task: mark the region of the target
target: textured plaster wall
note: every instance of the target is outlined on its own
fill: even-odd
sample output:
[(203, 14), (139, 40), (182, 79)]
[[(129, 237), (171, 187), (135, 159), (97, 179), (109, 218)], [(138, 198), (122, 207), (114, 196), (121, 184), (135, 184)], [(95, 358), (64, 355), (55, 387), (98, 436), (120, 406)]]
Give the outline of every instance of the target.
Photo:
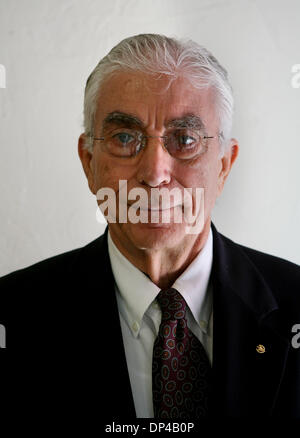
[(293, 66), (300, 64), (300, 4), (298, 0), (279, 1), (263, 0), (112, 0), (108, 1), (96, 0), (0, 0), (0, 77), (0, 177), (1, 191), (0, 214), (0, 275), (58, 253), (83, 245), (101, 234), (104, 228), (96, 222), (96, 201), (89, 191), (77, 154), (77, 139), (82, 130), (82, 108), (84, 84), (89, 73), (110, 48), (126, 36), (139, 33), (152, 32), (194, 39), (209, 48), (229, 71), (236, 98), (236, 110), (233, 135), (240, 140), (241, 151), (222, 196), (218, 201), (214, 213), (214, 221), (219, 230), (238, 242), (300, 263), (300, 238), (299, 234), (300, 212), (299, 192), (300, 184), (299, 160), (300, 156), (300, 89), (292, 71)]

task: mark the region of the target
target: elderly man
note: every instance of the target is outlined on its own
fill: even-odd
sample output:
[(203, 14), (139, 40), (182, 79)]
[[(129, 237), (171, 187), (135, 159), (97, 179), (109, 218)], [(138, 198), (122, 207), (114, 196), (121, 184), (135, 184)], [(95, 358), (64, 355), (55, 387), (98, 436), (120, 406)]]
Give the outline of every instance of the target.
[[(64, 363), (71, 363), (74, 374), (68, 397), (92, 391), (104, 405), (98, 411), (101, 418), (142, 417), (195, 419), (208, 416), (267, 416), (300, 417), (300, 351), (294, 341), (300, 321), (300, 268), (290, 262), (238, 245), (220, 234), (211, 222), (211, 212), (238, 154), (238, 142), (230, 136), (233, 107), (233, 98), (226, 71), (211, 53), (193, 41), (180, 41), (160, 35), (146, 34), (124, 39), (100, 61), (88, 79), (85, 92), (84, 113), (85, 132), (79, 138), (78, 151), (90, 190), (97, 196), (98, 203), (109, 224), (104, 234), (86, 246), (46, 260), (2, 278), (0, 284), (4, 292), (2, 322), (7, 327), (8, 347), (25, 346), (24, 333), (20, 328), (25, 319), (28, 345), (53, 348), (61, 352)], [(85, 360), (76, 356), (73, 347), (85, 350)]]

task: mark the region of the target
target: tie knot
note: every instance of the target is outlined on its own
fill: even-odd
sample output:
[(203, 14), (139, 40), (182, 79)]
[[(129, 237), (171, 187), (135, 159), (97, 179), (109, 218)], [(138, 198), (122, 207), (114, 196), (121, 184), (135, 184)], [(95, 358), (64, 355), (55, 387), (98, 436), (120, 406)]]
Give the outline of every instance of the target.
[(162, 311), (162, 320), (176, 320), (185, 318), (186, 302), (182, 296), (177, 290), (173, 288), (161, 290), (157, 297), (158, 302)]

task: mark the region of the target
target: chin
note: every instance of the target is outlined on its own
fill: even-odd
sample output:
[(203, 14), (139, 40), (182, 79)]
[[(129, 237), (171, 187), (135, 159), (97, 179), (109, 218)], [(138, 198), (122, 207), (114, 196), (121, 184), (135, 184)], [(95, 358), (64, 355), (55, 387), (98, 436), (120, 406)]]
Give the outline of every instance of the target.
[(123, 227), (123, 231), (134, 245), (136, 247), (140, 249), (159, 249), (174, 246), (182, 241), (186, 235), (185, 230), (185, 224), (164, 224), (138, 223), (136, 224), (127, 224), (126, 231)]

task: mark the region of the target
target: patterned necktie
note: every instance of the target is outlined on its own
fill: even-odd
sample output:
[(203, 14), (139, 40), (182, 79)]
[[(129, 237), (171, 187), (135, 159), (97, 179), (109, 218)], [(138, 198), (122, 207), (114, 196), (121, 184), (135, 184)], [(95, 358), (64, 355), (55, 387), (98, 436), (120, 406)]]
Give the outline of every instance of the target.
[(206, 353), (201, 343), (188, 328), (185, 315), (186, 311), (186, 301), (175, 288), (160, 291), (157, 299), (162, 311), (162, 319), (157, 337), (154, 344), (153, 355), (153, 371), (152, 376), (154, 418), (185, 418), (192, 419), (208, 415), (208, 401), (211, 377), (211, 367)]

